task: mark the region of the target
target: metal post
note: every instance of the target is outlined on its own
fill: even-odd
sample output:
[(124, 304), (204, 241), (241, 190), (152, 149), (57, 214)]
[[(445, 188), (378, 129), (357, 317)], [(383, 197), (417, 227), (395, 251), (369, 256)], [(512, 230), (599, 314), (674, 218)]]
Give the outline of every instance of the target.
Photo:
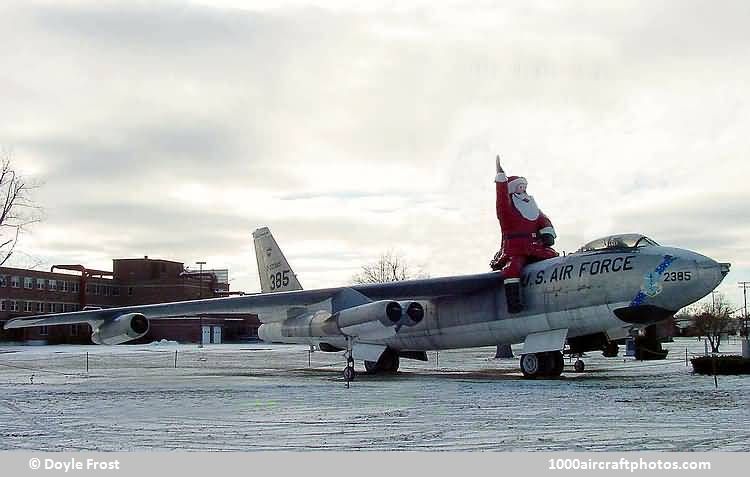
[(175, 350), (174, 361), (174, 367), (176, 370), (177, 366), (178, 352), (179, 351)]
[[(207, 263), (204, 261), (197, 261), (196, 264), (199, 265), (199, 299), (202, 299), (202, 277), (203, 279), (202, 270), (203, 265)], [(199, 336), (199, 348), (203, 348), (203, 336), (202, 315), (199, 315), (199, 325), (200, 329)]]
[(686, 346), (685, 351), (685, 365), (688, 366), (688, 350)]
[(436, 351), (436, 369), (439, 369), (439, 351)]
[(750, 282), (746, 281), (739, 282), (739, 284), (743, 289), (744, 306), (743, 329), (744, 335), (744, 340), (741, 340), (742, 352), (742, 357), (750, 360), (750, 329), (748, 329), (748, 320), (747, 297), (747, 288)]
[(89, 354), (90, 353), (86, 352), (86, 371), (88, 374), (89, 370)]
[(718, 388), (718, 381), (716, 371), (716, 354), (712, 355), (712, 365), (714, 378), (715, 384), (715, 388)]

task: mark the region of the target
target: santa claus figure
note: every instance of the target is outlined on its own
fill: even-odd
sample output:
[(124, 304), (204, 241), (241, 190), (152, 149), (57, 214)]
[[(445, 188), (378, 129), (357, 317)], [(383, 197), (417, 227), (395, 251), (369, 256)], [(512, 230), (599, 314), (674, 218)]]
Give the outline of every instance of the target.
[(522, 309), (520, 283), (523, 268), (526, 264), (558, 256), (559, 254), (551, 247), (554, 243), (556, 234), (551, 222), (547, 216), (541, 212), (533, 197), (526, 193), (527, 182), (525, 178), (514, 176), (507, 177), (500, 164), (499, 155), (496, 161), (496, 209), (502, 232), (502, 247), (490, 264), (493, 270), (502, 270), (508, 309), (509, 313), (519, 313)]

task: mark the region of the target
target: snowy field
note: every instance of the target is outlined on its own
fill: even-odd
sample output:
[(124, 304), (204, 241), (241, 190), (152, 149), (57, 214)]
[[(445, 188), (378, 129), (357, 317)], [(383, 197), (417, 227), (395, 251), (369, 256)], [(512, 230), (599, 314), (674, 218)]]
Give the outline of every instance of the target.
[[(67, 450), (309, 450), (313, 449), (432, 450), (650, 450), (688, 451), (717, 450), (750, 451), (750, 376), (719, 376), (717, 390), (713, 377), (694, 375), (685, 363), (685, 349), (691, 355), (703, 353), (703, 343), (689, 338), (664, 345), (672, 351), (665, 362), (638, 362), (589, 353), (585, 358), (587, 371), (577, 375), (566, 358), (566, 372), (560, 380), (522, 380), (516, 360), (494, 360), (494, 347), (440, 352), (438, 364), (432, 351), (428, 364), (404, 359), (397, 377), (360, 376), (347, 390), (340, 375), (344, 364), (340, 354), (313, 352), (310, 368), (305, 347), (258, 344), (205, 346), (168, 344), (107, 347), (101, 346), (0, 346), (0, 449)], [(736, 338), (723, 346), (721, 351), (739, 353), (740, 343)]]

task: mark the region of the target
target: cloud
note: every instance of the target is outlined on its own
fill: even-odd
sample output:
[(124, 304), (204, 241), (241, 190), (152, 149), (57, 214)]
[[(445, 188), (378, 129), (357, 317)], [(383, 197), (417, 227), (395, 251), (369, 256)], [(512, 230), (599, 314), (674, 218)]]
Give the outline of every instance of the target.
[(24, 238), (24, 250), (49, 262), (76, 261), (106, 269), (110, 258), (147, 255), (190, 261), (210, 256), (236, 273), (235, 289), (257, 289), (249, 233), (257, 226), (270, 225), (307, 287), (343, 284), (362, 264), (389, 249), (400, 251), (434, 276), (483, 271), (499, 245), (499, 229), (494, 214), (494, 155), (501, 152), (507, 171), (528, 177), (529, 189), (559, 230), (559, 249), (571, 251), (597, 236), (626, 231), (641, 231), (661, 242), (687, 247), (737, 264), (727, 281), (748, 279), (746, 192), (749, 65), (745, 2), (622, 2), (594, 5), (589, 2), (496, 4), (492, 2), (409, 3), (353, 6), (346, 2), (202, 2), (45, 2), (7, 6), (0, 16), (0, 51), (5, 63), (0, 78), (0, 143), (14, 148), (19, 167), (45, 182), (37, 197), (49, 217)]

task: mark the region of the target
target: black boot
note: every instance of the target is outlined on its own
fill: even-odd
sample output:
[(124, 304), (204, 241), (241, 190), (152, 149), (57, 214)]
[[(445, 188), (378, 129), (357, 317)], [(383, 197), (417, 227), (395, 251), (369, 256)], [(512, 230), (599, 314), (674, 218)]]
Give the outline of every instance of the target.
[(520, 292), (520, 282), (513, 282), (504, 284), (508, 311), (509, 313), (513, 314), (521, 312), (523, 308), (521, 301)]

